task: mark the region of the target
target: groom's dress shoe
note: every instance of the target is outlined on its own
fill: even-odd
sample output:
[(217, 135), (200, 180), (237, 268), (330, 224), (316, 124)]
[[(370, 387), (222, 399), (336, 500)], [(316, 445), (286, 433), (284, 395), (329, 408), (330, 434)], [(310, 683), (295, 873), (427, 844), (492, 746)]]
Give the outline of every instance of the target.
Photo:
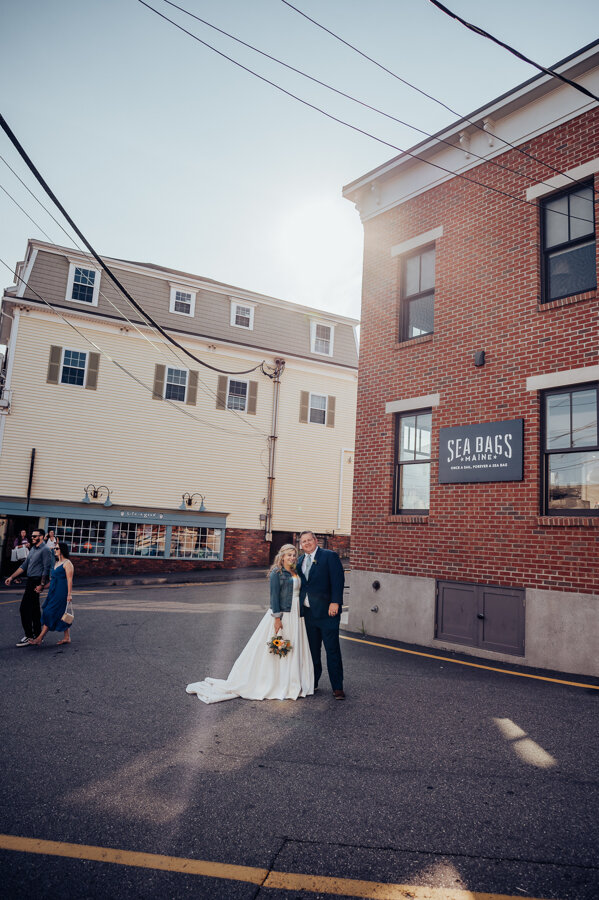
[(333, 693), (335, 699), (338, 700), (344, 700), (345, 698), (345, 694), (343, 690), (334, 690)]

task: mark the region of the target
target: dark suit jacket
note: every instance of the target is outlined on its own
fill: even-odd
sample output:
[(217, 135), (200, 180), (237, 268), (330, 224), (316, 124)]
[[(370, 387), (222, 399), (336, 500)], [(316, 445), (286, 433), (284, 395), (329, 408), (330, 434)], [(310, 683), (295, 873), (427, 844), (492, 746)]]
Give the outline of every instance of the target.
[(310, 607), (314, 616), (318, 618), (328, 617), (329, 603), (335, 603), (339, 605), (339, 615), (340, 617), (343, 598), (343, 593), (345, 577), (343, 567), (337, 553), (318, 547), (309, 574), (307, 581), (302, 570), (304, 555), (299, 556), (297, 567), (297, 571), (301, 578), (300, 601), (300, 614), (304, 616), (304, 600), (308, 595)]

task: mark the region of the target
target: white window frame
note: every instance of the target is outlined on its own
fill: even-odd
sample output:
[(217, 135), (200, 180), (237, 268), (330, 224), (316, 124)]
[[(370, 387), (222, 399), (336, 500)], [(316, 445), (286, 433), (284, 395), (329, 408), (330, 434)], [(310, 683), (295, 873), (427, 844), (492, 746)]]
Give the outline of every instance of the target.
[[(231, 299), (230, 320), (230, 325), (248, 331), (253, 330), (254, 324), (254, 311), (256, 304), (248, 301), (243, 301), (239, 299)], [(248, 326), (241, 325), (236, 322), (237, 311), (238, 307), (249, 309), (249, 317), (250, 321)]]
[[(334, 346), (334, 323), (329, 321), (312, 319), (310, 325), (310, 340), (311, 352), (319, 355), (331, 357), (333, 356)], [(319, 325), (329, 328), (330, 337), (329, 340), (329, 351), (327, 354), (315, 349), (316, 341), (316, 332)]]
[[(61, 362), (58, 383), (59, 386), (78, 388), (86, 386), (87, 380), (87, 374), (89, 362), (89, 353), (86, 351), (82, 351), (72, 347), (63, 347), (62, 349)], [(80, 385), (64, 382), (62, 380), (65, 356), (66, 352), (83, 354), (85, 357), (85, 366), (83, 372), (83, 383)]]
[[(184, 403), (187, 401), (189, 385), (189, 369), (176, 366), (166, 366), (164, 382), (164, 392), (163, 399), (168, 400), (171, 402), (180, 402)], [(166, 393), (168, 382), (168, 375), (169, 371), (185, 372), (186, 377), (185, 386), (185, 390), (183, 399), (176, 399), (171, 397), (167, 398)]]
[[(194, 317), (195, 313), (196, 297), (197, 292), (190, 289), (187, 286), (172, 284), (170, 286), (170, 298), (169, 311), (174, 314), (189, 317)], [(186, 313), (175, 309), (176, 297), (177, 292), (188, 294), (190, 297), (190, 312)]]
[[(326, 426), (328, 413), (328, 395), (324, 395), (311, 392), (309, 393), (308, 416), (308, 424), (313, 424), (317, 426)], [(324, 411), (325, 413), (324, 422), (320, 422), (312, 421), (311, 414), (313, 408), (312, 403), (312, 397), (324, 398), (325, 402)], [(315, 410), (322, 411), (320, 407), (314, 407)]]
[[(227, 392), (225, 404), (226, 408), (235, 412), (241, 413), (242, 412), (247, 414), (249, 399), (249, 379), (234, 377), (229, 377), (227, 383)], [(245, 405), (244, 409), (241, 409), (233, 407), (229, 407), (228, 402), (230, 394), (230, 389), (231, 381), (235, 381), (246, 385)]]
[[(78, 262), (69, 262), (69, 269), (66, 293), (66, 300), (70, 302), (74, 302), (86, 307), (97, 307), (100, 288), (101, 270), (87, 264)], [(91, 303), (75, 299), (72, 297), (75, 273), (76, 268), (84, 269), (95, 273), (92, 299)]]

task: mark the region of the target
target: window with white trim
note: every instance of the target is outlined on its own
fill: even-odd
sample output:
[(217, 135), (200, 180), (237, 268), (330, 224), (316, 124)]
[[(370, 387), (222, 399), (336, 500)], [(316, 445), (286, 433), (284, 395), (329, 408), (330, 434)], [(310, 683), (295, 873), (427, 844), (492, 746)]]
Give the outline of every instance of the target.
[(246, 411), (247, 407), (248, 391), (248, 381), (229, 378), (227, 394), (227, 408), (233, 410), (242, 411)]
[(432, 410), (428, 409), (396, 414), (396, 437), (395, 486), (393, 510), (394, 514), (412, 514), (427, 515), (429, 510), (431, 453)]
[(322, 322), (311, 321), (311, 352), (323, 355), (333, 356), (334, 325)]
[(327, 396), (310, 393), (309, 406), (309, 414), (308, 419), (310, 423), (326, 425), (327, 403)]
[(114, 522), (112, 526), (111, 545), (111, 556), (128, 556), (163, 557), (165, 552), (166, 526), (160, 525), (130, 522)]
[(170, 312), (192, 317), (195, 311), (196, 292), (187, 289), (182, 287), (171, 285), (170, 294)]
[(102, 521), (77, 519), (72, 518), (50, 517), (47, 522), (47, 530), (54, 530), (56, 540), (67, 544), (71, 554), (86, 555), (100, 555), (104, 553), (106, 523)]
[(232, 300), (231, 305), (230, 324), (235, 327), (243, 328), (249, 330), (253, 330), (254, 318), (254, 304)]
[(435, 245), (405, 255), (401, 259), (400, 317), (399, 340), (405, 340), (433, 333), (434, 327), (435, 262)]
[(67, 284), (66, 299), (72, 301), (92, 306), (98, 306), (98, 299), (100, 283), (100, 270), (85, 267), (70, 263)]
[(543, 442), (544, 513), (550, 515), (599, 515), (599, 387), (596, 383), (578, 387), (569, 387), (545, 392), (543, 398), (544, 433)]
[(595, 289), (597, 285), (596, 264), (596, 251), (593, 184), (577, 186), (541, 202), (542, 219), (543, 289), (543, 301), (547, 302)]
[(222, 530), (207, 527), (173, 526), (171, 539), (170, 558), (201, 559), (220, 559)]
[(188, 378), (188, 370), (178, 369), (167, 366), (165, 384), (165, 399), (185, 402), (186, 398)]
[(65, 384), (81, 386), (85, 386), (85, 377), (88, 353), (64, 348), (62, 353), (61, 370), (59, 384)]

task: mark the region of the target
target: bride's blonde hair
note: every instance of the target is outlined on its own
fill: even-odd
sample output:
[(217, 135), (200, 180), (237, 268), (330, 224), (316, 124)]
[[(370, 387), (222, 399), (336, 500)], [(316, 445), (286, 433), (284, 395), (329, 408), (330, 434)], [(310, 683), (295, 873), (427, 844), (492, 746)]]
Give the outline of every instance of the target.
[(292, 544), (284, 544), (279, 550), (276, 555), (267, 577), (275, 571), (280, 572), (283, 568), (283, 556), (290, 551), (295, 551), (297, 556), (296, 547)]

